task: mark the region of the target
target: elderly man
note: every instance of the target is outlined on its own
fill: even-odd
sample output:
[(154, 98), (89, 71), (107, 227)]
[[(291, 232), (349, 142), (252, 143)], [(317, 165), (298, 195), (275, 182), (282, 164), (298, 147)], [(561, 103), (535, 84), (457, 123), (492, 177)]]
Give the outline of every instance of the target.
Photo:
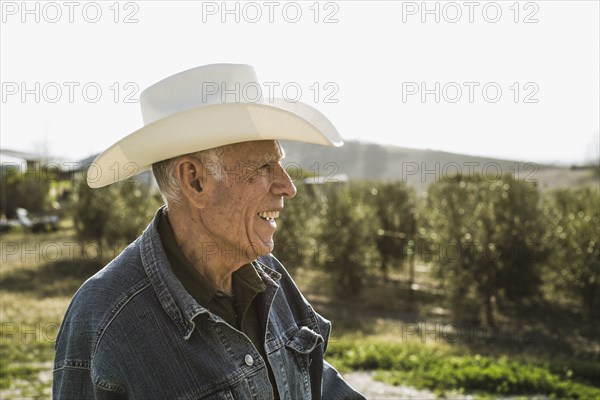
[(296, 188), (282, 166), (283, 151), (277, 139), (297, 140), (328, 145), (341, 145), (341, 140), (332, 124), (316, 110), (304, 104), (262, 99), (258, 94), (249, 99), (249, 90), (259, 88), (251, 66), (220, 64), (196, 68), (167, 78), (145, 90), (140, 99), (145, 125), (100, 154), (88, 172), (88, 185), (102, 187), (151, 168), (166, 202), (140, 237), (79, 289), (67, 311), (57, 339), (53, 391), (56, 399), (362, 399), (324, 359), (331, 324), (312, 309), (279, 261), (271, 255), (276, 222), (285, 200), (295, 196)]

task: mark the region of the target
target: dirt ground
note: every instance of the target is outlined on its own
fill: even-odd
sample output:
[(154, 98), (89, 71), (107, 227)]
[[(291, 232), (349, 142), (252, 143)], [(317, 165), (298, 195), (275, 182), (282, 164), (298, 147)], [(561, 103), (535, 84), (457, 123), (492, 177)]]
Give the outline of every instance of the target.
[(344, 379), (354, 388), (364, 395), (369, 400), (397, 400), (401, 399), (420, 400), (432, 400), (437, 398), (433, 392), (425, 390), (419, 390), (411, 387), (403, 386), (394, 386), (373, 380), (373, 376), (374, 372), (360, 372), (356, 371), (343, 374)]
[[(434, 400), (439, 398), (433, 392), (426, 390), (422, 390), (407, 386), (395, 386), (386, 384), (373, 379), (374, 372), (362, 371), (358, 371), (343, 374), (344, 379), (354, 388), (364, 395), (369, 400)], [(497, 400), (515, 400), (519, 399), (538, 400), (548, 400), (548, 396), (536, 395), (526, 397), (522, 396), (501, 396), (494, 398)], [(445, 398), (455, 400), (475, 400), (477, 397), (473, 395), (460, 395), (456, 394)]]

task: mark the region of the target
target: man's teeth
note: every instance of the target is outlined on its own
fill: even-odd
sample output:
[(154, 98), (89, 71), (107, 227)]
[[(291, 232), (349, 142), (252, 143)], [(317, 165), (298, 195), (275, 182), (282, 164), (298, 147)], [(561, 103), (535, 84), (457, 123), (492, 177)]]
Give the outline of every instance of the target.
[(257, 214), (262, 218), (268, 220), (272, 220), (279, 217), (279, 211), (264, 211)]

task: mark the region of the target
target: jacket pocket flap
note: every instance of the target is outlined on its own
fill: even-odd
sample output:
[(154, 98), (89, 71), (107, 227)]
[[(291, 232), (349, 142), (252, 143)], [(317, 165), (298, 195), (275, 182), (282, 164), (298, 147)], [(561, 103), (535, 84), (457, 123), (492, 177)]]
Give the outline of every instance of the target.
[(302, 326), (286, 343), (285, 346), (294, 350), (302, 354), (307, 354), (313, 351), (319, 344), (323, 343), (324, 340), (322, 336), (306, 326)]

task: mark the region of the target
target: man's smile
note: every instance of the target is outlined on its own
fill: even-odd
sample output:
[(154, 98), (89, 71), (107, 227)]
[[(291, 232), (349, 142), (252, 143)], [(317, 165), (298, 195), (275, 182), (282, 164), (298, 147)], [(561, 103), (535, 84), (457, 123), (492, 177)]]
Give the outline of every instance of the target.
[(256, 214), (262, 219), (270, 222), (274, 222), (275, 219), (279, 217), (279, 211), (263, 211)]

